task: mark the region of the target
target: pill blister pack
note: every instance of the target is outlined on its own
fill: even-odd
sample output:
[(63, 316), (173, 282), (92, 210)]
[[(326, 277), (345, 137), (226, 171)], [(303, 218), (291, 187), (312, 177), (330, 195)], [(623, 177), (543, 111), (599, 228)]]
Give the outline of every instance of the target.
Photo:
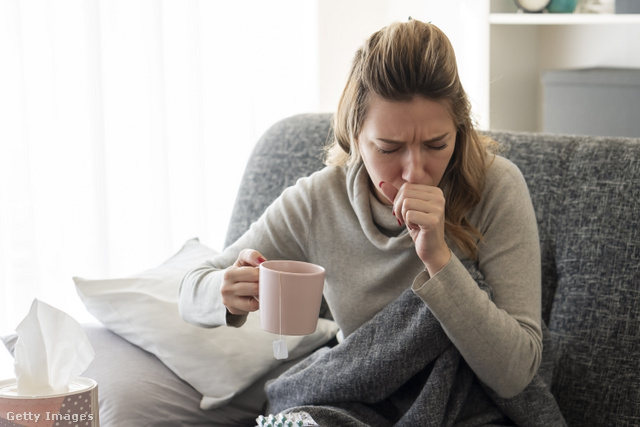
[(292, 427), (315, 426), (319, 426), (307, 412), (296, 412), (294, 413), (281, 414), (275, 415), (261, 416), (256, 419), (257, 425), (256, 427)]

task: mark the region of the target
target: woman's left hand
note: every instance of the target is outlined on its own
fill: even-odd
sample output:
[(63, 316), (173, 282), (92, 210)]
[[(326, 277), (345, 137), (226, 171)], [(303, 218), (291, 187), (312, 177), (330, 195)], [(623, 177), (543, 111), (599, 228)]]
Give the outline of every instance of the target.
[(393, 212), (399, 222), (406, 225), (415, 244), (417, 254), (423, 262), (429, 274), (433, 276), (449, 262), (451, 255), (450, 251), (445, 241), (445, 200), (442, 190), (437, 187), (426, 185), (406, 183), (399, 189), (383, 181), (380, 185), (381, 192), (393, 203)]

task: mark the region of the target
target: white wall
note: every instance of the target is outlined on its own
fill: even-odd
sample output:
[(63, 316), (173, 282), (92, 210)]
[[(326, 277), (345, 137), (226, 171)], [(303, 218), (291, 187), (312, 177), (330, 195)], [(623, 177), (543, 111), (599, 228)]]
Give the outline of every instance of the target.
[(388, 0), (318, 0), (318, 27), (319, 35), (318, 40), (319, 84), (318, 88), (319, 110), (334, 112), (344, 86), (353, 56), (358, 47), (365, 41), (368, 36), (390, 22), (387, 16), (387, 6)]
[(488, 104), (488, 67), (478, 65), (487, 63), (478, 57), (487, 51), (475, 48), (478, 43), (488, 44), (488, 9), (485, 2), (474, 0), (447, 0), (446, 2), (433, 0), (318, 0), (319, 56), (319, 111), (334, 111), (345, 83), (353, 55), (359, 46), (375, 31), (395, 21), (405, 21), (410, 17), (435, 24), (443, 30), (450, 39), (457, 53), (458, 65), (463, 84), (472, 102), (475, 113), (481, 126), (486, 123)]

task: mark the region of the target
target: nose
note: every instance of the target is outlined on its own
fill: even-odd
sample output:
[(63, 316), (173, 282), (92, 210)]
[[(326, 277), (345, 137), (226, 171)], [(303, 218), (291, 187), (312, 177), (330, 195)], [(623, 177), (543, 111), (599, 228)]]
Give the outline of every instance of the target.
[(407, 150), (403, 160), (403, 168), (402, 177), (404, 181), (416, 184), (422, 183), (426, 174), (425, 167), (425, 159), (422, 158), (423, 154), (419, 149), (417, 150)]

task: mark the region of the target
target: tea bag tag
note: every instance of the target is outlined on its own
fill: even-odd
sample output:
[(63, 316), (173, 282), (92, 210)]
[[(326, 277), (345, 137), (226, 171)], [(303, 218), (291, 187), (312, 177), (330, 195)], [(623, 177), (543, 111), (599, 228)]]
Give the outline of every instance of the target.
[(274, 354), (275, 358), (279, 360), (287, 359), (288, 357), (288, 351), (286, 342), (284, 339), (280, 338), (280, 339), (273, 342), (273, 346)]

